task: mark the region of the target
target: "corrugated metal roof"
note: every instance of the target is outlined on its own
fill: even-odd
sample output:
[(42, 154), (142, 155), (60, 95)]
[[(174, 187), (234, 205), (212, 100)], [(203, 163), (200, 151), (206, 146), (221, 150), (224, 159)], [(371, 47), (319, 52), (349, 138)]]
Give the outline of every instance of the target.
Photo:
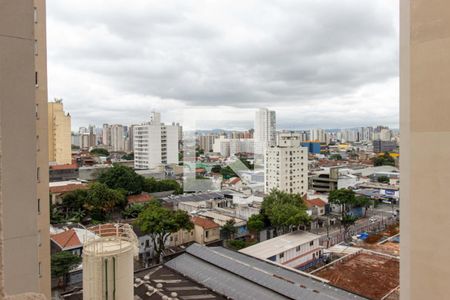
[(186, 253), (168, 262), (168, 266), (183, 274), (228, 297), (235, 299), (256, 299), (260, 300), (279, 299), (322, 300), (338, 300), (365, 299), (315, 280), (299, 273), (273, 265), (267, 262), (252, 258), (240, 253), (221, 248), (209, 248), (195, 244), (188, 248)]

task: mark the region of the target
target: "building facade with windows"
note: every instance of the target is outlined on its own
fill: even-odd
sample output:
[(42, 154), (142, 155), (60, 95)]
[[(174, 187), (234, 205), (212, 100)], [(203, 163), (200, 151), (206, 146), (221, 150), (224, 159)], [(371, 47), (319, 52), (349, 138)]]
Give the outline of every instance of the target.
[(308, 148), (300, 146), (300, 140), (297, 134), (287, 133), (279, 137), (279, 144), (273, 147), (269, 147), (266, 151), (264, 167), (265, 165), (265, 193), (268, 193), (274, 189), (290, 193), (294, 193), (303, 195), (307, 192), (308, 186)]
[(241, 250), (239, 252), (261, 259), (270, 261), (293, 268), (304, 268), (316, 262), (321, 258), (323, 253), (322, 248), (319, 243), (319, 237), (321, 236), (302, 231), (297, 231), (279, 236), (259, 243)]
[(0, 12), (0, 46), (2, 57), (8, 58), (0, 60), (0, 210), (1, 217), (0, 232), (0, 260), (4, 263), (0, 268), (0, 295), (15, 295), (28, 292), (42, 293), (50, 300), (50, 246), (49, 233), (48, 134), (46, 50), (46, 31), (45, 0), (28, 1), (18, 0), (16, 1), (2, 1)]
[(72, 160), (71, 149), (71, 117), (69, 113), (65, 114), (62, 99), (55, 99), (55, 102), (48, 102), (48, 146), (49, 162), (54, 162), (59, 165), (66, 164), (71, 164)]
[(138, 125), (134, 127), (133, 132), (134, 156), (134, 165), (135, 169), (151, 169), (160, 165), (175, 164), (179, 163), (179, 125), (166, 125), (160, 122), (160, 113), (153, 113), (150, 122), (142, 125)]

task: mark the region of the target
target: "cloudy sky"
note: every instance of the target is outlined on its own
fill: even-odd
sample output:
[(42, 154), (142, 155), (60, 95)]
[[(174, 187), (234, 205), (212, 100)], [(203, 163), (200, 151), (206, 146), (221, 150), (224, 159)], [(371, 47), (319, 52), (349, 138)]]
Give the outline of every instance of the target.
[(186, 122), (186, 118), (195, 118), (200, 127), (237, 129), (251, 127), (255, 108), (267, 107), (277, 111), (278, 128), (305, 129), (313, 127), (338, 128), (382, 124), (398, 127), (398, 0), (311, 0), (255, 1), (151, 0), (47, 0), (49, 98), (64, 98), (65, 110), (71, 113), (73, 129), (89, 124), (116, 123), (127, 124), (140, 123), (147, 120), (152, 109), (161, 112), (165, 122)]

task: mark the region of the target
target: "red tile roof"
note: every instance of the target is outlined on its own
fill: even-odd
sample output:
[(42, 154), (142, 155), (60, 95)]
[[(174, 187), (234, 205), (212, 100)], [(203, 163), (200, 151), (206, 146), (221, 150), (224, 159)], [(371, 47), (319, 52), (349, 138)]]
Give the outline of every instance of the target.
[(70, 229), (70, 230), (57, 234), (51, 236), (51, 240), (57, 244), (62, 250), (75, 248), (82, 247), (82, 244), (77, 235), (74, 229)]
[(233, 185), (238, 183), (242, 180), (238, 177), (233, 177), (235, 178), (231, 178), (228, 183), (230, 184), (234, 184)]
[(52, 165), (49, 167), (51, 171), (52, 170), (61, 170), (74, 169), (78, 169), (78, 165), (75, 163), (71, 163), (73, 164), (56, 165)]
[(323, 200), (319, 198), (314, 198), (316, 199), (305, 200), (305, 203), (308, 208), (315, 207), (315, 206), (319, 207), (323, 207), (327, 204)]
[(137, 195), (131, 195), (127, 197), (128, 201), (129, 204), (144, 203), (149, 202), (153, 200), (153, 197), (148, 194), (141, 194)]
[(88, 189), (88, 185), (86, 184), (67, 184), (69, 185), (58, 186), (54, 186), (49, 188), (49, 192), (52, 193), (64, 193), (71, 192), (76, 190), (83, 189), (83, 190)]
[(192, 217), (192, 221), (194, 224), (199, 226), (205, 229), (209, 229), (218, 228), (221, 226), (212, 220), (207, 218), (196, 217)]

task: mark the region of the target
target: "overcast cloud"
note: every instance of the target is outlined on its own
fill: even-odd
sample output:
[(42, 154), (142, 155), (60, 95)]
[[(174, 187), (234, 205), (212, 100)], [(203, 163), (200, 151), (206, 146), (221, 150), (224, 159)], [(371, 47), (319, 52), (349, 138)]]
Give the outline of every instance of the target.
[(114, 123), (131, 124), (146, 121), (151, 110), (161, 111), (165, 122), (183, 121), (183, 110), (194, 108), (209, 112), (207, 117), (201, 114), (195, 117), (222, 121), (210, 126), (227, 124), (226, 120), (230, 119), (229, 128), (251, 125), (254, 107), (268, 107), (276, 110), (279, 128), (305, 128), (316, 127), (331, 128), (383, 124), (398, 127), (398, 0), (362, 0), (222, 1), (78, 0), (47, 0), (49, 98), (63, 98), (66, 110), (71, 113), (73, 128), (90, 124)]

